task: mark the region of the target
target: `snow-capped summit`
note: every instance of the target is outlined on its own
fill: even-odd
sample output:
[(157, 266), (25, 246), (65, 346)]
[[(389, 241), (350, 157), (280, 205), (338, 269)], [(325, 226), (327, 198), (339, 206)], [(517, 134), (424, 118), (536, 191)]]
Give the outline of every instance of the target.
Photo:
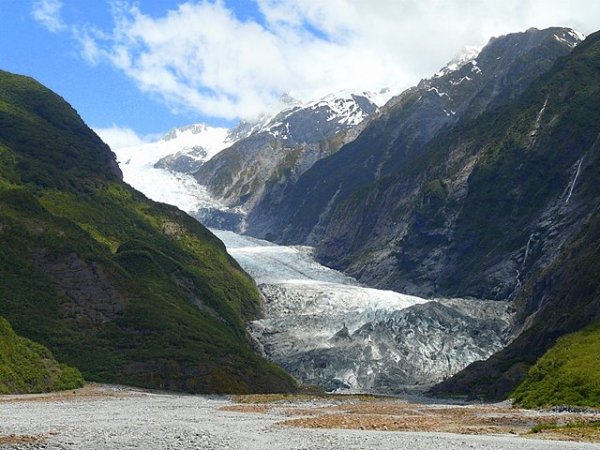
[(374, 96), (369, 92), (365, 92), (357, 93), (349, 91), (340, 91), (329, 95), (316, 102), (314, 102), (304, 107), (309, 107), (314, 110), (321, 107), (326, 107), (330, 109), (330, 114), (327, 120), (332, 121), (352, 126), (360, 123), (372, 113), (373, 109), (367, 102), (379, 107), (373, 99)]
[(447, 75), (452, 72), (456, 72), (466, 65), (470, 63), (476, 65), (475, 61), (481, 51), (483, 47), (481, 46), (467, 46), (454, 58), (445, 66), (441, 70), (434, 74), (433, 78), (438, 78)]
[[(199, 123), (173, 129), (155, 142), (115, 150), (125, 180), (154, 200), (173, 204), (208, 221), (205, 211), (209, 211), (211, 226), (223, 226), (224, 217), (231, 223), (230, 213), (236, 217), (244, 214), (238, 196), (247, 194), (247, 181), (256, 187), (246, 201), (255, 202), (264, 192), (264, 186), (267, 181), (283, 183), (294, 179), (319, 159), (335, 151), (344, 143), (354, 138), (365, 120), (379, 111), (379, 106), (392, 95), (388, 89), (378, 93), (342, 91), (311, 102), (302, 103), (288, 95), (282, 96), (281, 104), (286, 106), (274, 115), (263, 115), (253, 120), (242, 120), (232, 129), (213, 127)], [(228, 194), (219, 193), (210, 184), (222, 175), (225, 190), (233, 190)], [(239, 180), (240, 186), (229, 186), (229, 178)], [(277, 174), (287, 174), (283, 180), (272, 178)], [(245, 164), (252, 160), (256, 161), (250, 167)]]
[(210, 127), (204, 124), (193, 124), (184, 127), (176, 128), (170, 131), (157, 143), (160, 148), (165, 150), (169, 150), (167, 154), (160, 157), (155, 163), (155, 167), (182, 173), (193, 173), (206, 161), (223, 149), (232, 144), (237, 140), (236, 136), (232, 135), (230, 129), (222, 128)]
[(374, 100), (381, 100), (377, 95), (367, 92), (340, 91), (326, 96), (318, 100), (304, 103), (295, 103), (284, 109), (262, 125), (254, 129), (251, 136), (261, 133), (267, 133), (273, 137), (285, 141), (285, 146), (292, 146), (300, 144), (318, 142), (335, 134), (358, 125), (370, 116), (378, 112), (378, 105)]
[(329, 94), (317, 100), (302, 102), (287, 94), (283, 95), (281, 99), (282, 109), (273, 115), (264, 114), (253, 120), (241, 120), (238, 125), (229, 131), (230, 141), (235, 142), (250, 136), (262, 133), (267, 133), (276, 138), (297, 140), (305, 138), (297, 135), (298, 129), (295, 125), (307, 118), (317, 123), (329, 122), (326, 133), (336, 132), (343, 128), (356, 126), (374, 113), (397, 93), (386, 87), (378, 92), (345, 90)]
[(159, 148), (169, 152), (161, 156), (175, 153), (186, 148), (193, 148), (202, 147), (206, 152), (205, 160), (208, 159), (218, 152), (232, 143), (228, 128), (216, 127), (211, 127), (203, 123), (198, 123), (172, 129), (162, 137), (160, 141), (149, 145), (153, 146), (158, 151)]
[(158, 141), (116, 150), (118, 159), (127, 182), (127, 173), (133, 168), (152, 167), (161, 161), (166, 157), (174, 155), (184, 155), (197, 162), (201, 163), (209, 159), (217, 153), (233, 143), (229, 135), (229, 129), (225, 128), (211, 127), (204, 124), (194, 124), (183, 127), (173, 129)]
[(211, 194), (230, 207), (240, 207), (246, 212), (252, 209), (262, 198), (275, 196), (290, 183), (294, 183), (297, 178), (317, 161), (335, 152), (344, 144), (354, 139), (370, 119), (379, 113), (379, 107), (373, 100), (382, 101), (391, 94), (386, 91), (379, 94), (360, 92), (341, 91), (310, 102), (289, 106), (262, 124), (243, 124), (245, 130), (251, 127), (250, 134), (203, 164), (194, 175), (198, 182), (206, 186)]

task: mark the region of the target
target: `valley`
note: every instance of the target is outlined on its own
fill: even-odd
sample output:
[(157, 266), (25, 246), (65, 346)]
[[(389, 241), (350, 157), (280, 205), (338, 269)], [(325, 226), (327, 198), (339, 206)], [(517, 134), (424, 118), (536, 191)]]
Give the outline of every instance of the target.
[[(328, 391), (349, 392), (398, 393), (408, 391), (422, 391), (459, 371), (471, 363), (488, 357), (505, 346), (510, 338), (509, 302), (469, 299), (429, 299), (365, 287), (349, 276), (319, 264), (313, 257), (313, 248), (306, 246), (284, 246), (230, 231), (211, 229), (225, 243), (227, 250), (254, 280), (265, 298), (265, 308), (261, 319), (249, 322), (248, 329), (262, 354), (285, 369), (304, 385), (315, 385)], [(187, 174), (155, 166), (155, 162), (174, 149), (159, 142), (149, 151), (139, 148), (116, 150), (126, 181), (153, 199), (173, 204), (193, 214), (200, 209), (225, 212), (231, 211)], [(201, 131), (196, 139), (202, 141)]]
[(531, 2), (437, 2), (258, 0), (235, 2), (216, 0), (120, 1), (28, 0), (4, 3), (0, 17), (0, 301), (0, 450), (153, 449), (433, 449), (560, 450), (597, 448), (600, 443), (600, 33), (600, 4), (590, 0)]
[[(339, 92), (305, 104), (286, 96), (282, 111), (223, 130), (197, 124), (170, 131), (161, 141), (116, 150), (126, 181), (155, 200), (179, 206), (218, 235), (234, 258), (253, 278), (265, 300), (260, 314), (245, 323), (256, 351), (292, 374), (303, 385), (316, 385), (328, 391), (394, 393), (413, 390), (478, 398), (507, 399), (519, 385), (539, 358), (564, 335), (584, 328), (595, 334), (598, 306), (594, 274), (597, 263), (597, 161), (599, 148), (596, 99), (598, 33), (586, 38), (569, 28), (553, 27), (541, 30), (535, 28), (490, 39), (484, 47), (467, 49), (435, 74), (382, 104), (370, 92)], [(560, 398), (575, 399), (577, 405), (590, 405), (597, 392), (581, 384), (573, 388), (568, 381), (559, 387)], [(541, 377), (551, 377), (545, 364)]]
[[(237, 35), (218, 44), (231, 49), (248, 34), (262, 33), (261, 46), (282, 41), (282, 30), (300, 30), (315, 18), (306, 17), (294, 25), (282, 22), (266, 2), (256, 2), (257, 12), (246, 17), (226, 2), (180, 2), (158, 22), (141, 10), (152, 2), (118, 2), (106, 11), (115, 23), (112, 32), (66, 24), (60, 9), (76, 12), (64, 0), (34, 0), (27, 17), (56, 35), (68, 34), (90, 68), (70, 81), (85, 80), (105, 64), (138, 85), (137, 91), (108, 76), (94, 89), (80, 85), (74, 93), (20, 65), (26, 76), (8, 66), (0, 71), (0, 393), (25, 394), (76, 389), (91, 382), (105, 383), (91, 397), (158, 398), (160, 391), (183, 394), (236, 395), (234, 404), (221, 397), (204, 412), (283, 414), (287, 420), (264, 426), (365, 428), (369, 430), (526, 433), (528, 412), (511, 415), (508, 407), (538, 408), (537, 433), (573, 435), (572, 428), (595, 436), (600, 398), (598, 339), (600, 332), (600, 31), (584, 36), (567, 21), (490, 36), (460, 36), (464, 49), (440, 69), (440, 55), (461, 47), (455, 41), (435, 57), (414, 47), (401, 64), (346, 58), (347, 65), (309, 46), (301, 51), (328, 56), (310, 64), (310, 80), (299, 76), (307, 64), (292, 65), (287, 52), (274, 48), (255, 62), (254, 50), (196, 51), (215, 30), (235, 23)], [(44, 445), (54, 431), (16, 434), (4, 429), (0, 445)], [(172, 25), (188, 15), (201, 22), (215, 13), (222, 15), (213, 28), (193, 26), (192, 38), (170, 46), (183, 30)], [(92, 102), (98, 116), (76, 106), (103, 91), (107, 97), (120, 90), (113, 106)], [(586, 420), (546, 421), (547, 408), (583, 412)], [(314, 23), (294, 45), (306, 38), (328, 46), (339, 43), (319, 31), (322, 24)], [(185, 395), (171, 395), (168, 408), (184, 411)], [(435, 399), (460, 399), (459, 406), (422, 405)], [(408, 406), (397, 398), (419, 399), (419, 406)], [(115, 122), (122, 115), (136, 119), (137, 124)], [(499, 401), (478, 410), (473, 401)], [(325, 62), (335, 62), (339, 69), (322, 72)], [(185, 443), (202, 444), (186, 430)], [(191, 398), (202, 409), (211, 398)], [(169, 428), (177, 419), (169, 417), (159, 426)], [(209, 70), (205, 58), (222, 60)], [(293, 405), (271, 407), (272, 399)], [(125, 407), (126, 426), (135, 426)], [(230, 445), (220, 438), (209, 446)], [(248, 73), (238, 68), (256, 62)]]

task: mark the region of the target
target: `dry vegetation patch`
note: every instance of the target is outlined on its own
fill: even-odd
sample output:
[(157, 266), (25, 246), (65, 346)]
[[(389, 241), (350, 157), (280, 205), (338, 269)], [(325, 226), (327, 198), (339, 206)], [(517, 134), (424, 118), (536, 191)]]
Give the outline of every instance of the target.
[(237, 412), (248, 413), (264, 413), (268, 412), (270, 408), (266, 405), (252, 404), (238, 404), (225, 406), (218, 408), (223, 411)]
[(259, 394), (237, 395), (232, 396), (232, 400), (236, 403), (251, 403), (270, 404), (290, 402), (296, 403), (301, 402), (337, 402), (341, 403), (360, 402), (371, 402), (381, 397), (365, 394), (349, 395), (317, 393), (319, 394), (303, 394), (305, 393), (295, 394), (291, 393), (289, 394), (283, 393), (281, 394)]
[(402, 399), (367, 396), (321, 395), (249, 395), (232, 398), (238, 404), (222, 408), (229, 411), (275, 413), (287, 418), (279, 424), (291, 427), (350, 429), (365, 430), (427, 432), (444, 432), (464, 434), (488, 434), (518, 435), (529, 437), (594, 442), (600, 442), (600, 413), (591, 411), (587, 413), (558, 413), (550, 411), (534, 411), (515, 408), (505, 404), (480, 404), (446, 405), (412, 403)]
[(537, 438), (543, 438), (582, 442), (600, 442), (600, 420), (596, 419), (585, 418), (582, 420), (574, 420), (563, 423), (542, 423), (532, 428), (530, 434)]
[(134, 395), (140, 395), (145, 391), (141, 389), (125, 388), (122, 390), (115, 389), (108, 385), (92, 383), (87, 383), (83, 388), (71, 390), (46, 393), (36, 394), (14, 395), (0, 395), (0, 404), (4, 403), (23, 402), (53, 402), (77, 400), (89, 400), (105, 398), (117, 398)]
[(8, 435), (0, 435), (0, 445), (8, 445), (12, 446), (25, 445), (41, 445), (47, 443), (47, 436), (43, 435), (24, 435), (10, 434)]

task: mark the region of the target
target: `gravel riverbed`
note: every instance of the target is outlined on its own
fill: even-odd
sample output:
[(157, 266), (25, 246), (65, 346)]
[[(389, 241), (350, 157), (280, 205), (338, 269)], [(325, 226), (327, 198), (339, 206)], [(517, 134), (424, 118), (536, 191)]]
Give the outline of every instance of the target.
[[(281, 425), (289, 416), (289, 405), (282, 409), (272, 408), (237, 408), (233, 400), (223, 397), (209, 397), (148, 392), (112, 386), (92, 385), (80, 391), (46, 395), (0, 397), (0, 449), (86, 449), (103, 450), (132, 449), (240, 449), (260, 450), (271, 449), (396, 449), (429, 449), (433, 450), (476, 449), (488, 450), (585, 449), (600, 448), (598, 445), (568, 442), (545, 441), (506, 436), (452, 434), (432, 432), (400, 432), (336, 429), (321, 429), (299, 428)], [(322, 399), (313, 403), (304, 401), (293, 414), (295, 418), (302, 417), (302, 411), (327, 408)]]

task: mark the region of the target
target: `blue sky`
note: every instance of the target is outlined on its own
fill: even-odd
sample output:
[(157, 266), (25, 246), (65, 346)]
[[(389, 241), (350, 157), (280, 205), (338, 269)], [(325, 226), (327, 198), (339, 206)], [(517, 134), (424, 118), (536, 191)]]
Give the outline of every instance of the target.
[(375, 0), (141, 0), (0, 0), (0, 69), (32, 76), (65, 98), (95, 130), (111, 130), (121, 138), (121, 145), (164, 132), (173, 127), (198, 122), (219, 126), (232, 125), (240, 117), (251, 117), (277, 106), (279, 97), (286, 92), (299, 99), (310, 100), (340, 89), (375, 90), (385, 87), (405, 88), (430, 75), (468, 45), (483, 45), (492, 36), (554, 25), (569, 26), (588, 35), (600, 27), (600, 2), (593, 0)]
[[(0, 0), (0, 69), (33, 77), (65, 98), (80, 114), (90, 126), (103, 128), (119, 125), (130, 127), (141, 134), (158, 133), (183, 124), (198, 121), (200, 116), (192, 111), (182, 111), (174, 115), (168, 106), (151, 95), (141, 93), (134, 81), (121, 72), (106, 64), (92, 65), (80, 56), (77, 45), (67, 32), (52, 33), (35, 20), (32, 14), (33, 2), (26, 0)], [(75, 0), (65, 1), (62, 10), (65, 22), (76, 24), (93, 24), (108, 30), (114, 25), (108, 4), (102, 0)], [(177, 0), (146, 1), (144, 7), (149, 13), (158, 16), (177, 6)], [(227, 121), (211, 118), (212, 122), (217, 124)]]

